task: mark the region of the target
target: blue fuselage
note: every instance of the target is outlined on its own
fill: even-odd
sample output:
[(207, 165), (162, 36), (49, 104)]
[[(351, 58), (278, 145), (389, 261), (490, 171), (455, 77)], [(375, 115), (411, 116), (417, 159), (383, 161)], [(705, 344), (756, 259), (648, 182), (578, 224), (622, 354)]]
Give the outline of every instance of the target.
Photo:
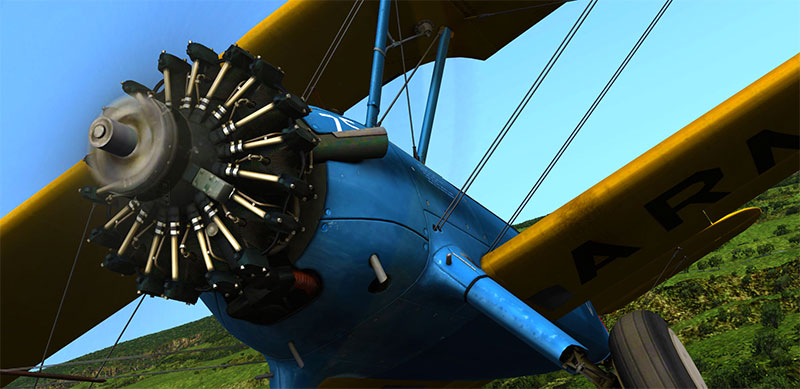
[[(298, 312), (275, 324), (265, 326), (231, 318), (225, 313), (225, 302), (218, 294), (206, 293), (201, 298), (226, 329), (249, 346), (264, 354), (276, 375), (276, 385), (308, 386), (317, 384), (326, 377), (338, 376), (430, 380), (478, 380), (541, 373), (560, 368), (464, 302), (464, 296), (447, 287), (448, 276), (431, 263), (432, 256), (442, 248), (455, 248), (477, 266), (491, 243), (505, 223), (469, 197), (464, 198), (441, 231), (431, 230), (458, 191), (454, 186), (391, 143), (385, 157), (355, 163), (327, 162), (327, 194), (324, 213), (311, 242), (295, 264), (299, 269), (313, 269), (322, 279), (322, 291), (315, 301)], [(607, 331), (589, 302), (559, 319), (556, 324), (588, 348), (590, 360), (601, 360), (608, 354)], [(364, 127), (337, 115), (317, 108), (305, 119), (315, 131), (321, 133)], [(371, 254), (376, 254), (390, 278), (390, 286), (379, 292), (370, 292), (369, 287), (376, 277), (369, 263)], [(304, 369), (299, 369), (287, 345), (291, 340), (305, 363)], [(517, 234), (509, 230), (503, 242)]]

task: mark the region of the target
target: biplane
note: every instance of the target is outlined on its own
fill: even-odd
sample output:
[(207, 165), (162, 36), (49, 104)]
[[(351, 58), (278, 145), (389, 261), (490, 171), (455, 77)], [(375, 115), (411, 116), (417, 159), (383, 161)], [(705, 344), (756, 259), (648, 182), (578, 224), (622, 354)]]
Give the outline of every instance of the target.
[[(794, 57), (521, 233), (425, 165), (442, 72), (448, 57), (486, 59), (565, 2), (469, 1), (377, 1), (321, 2), (290, 0), (221, 54), (195, 41), (187, 46), (188, 61), (163, 51), (156, 64), (164, 79), (153, 88), (128, 80), (121, 87), (128, 97), (106, 106), (87, 131), (92, 152), (1, 220), (0, 362), (4, 368), (37, 364), (47, 343), (55, 351), (142, 294), (193, 304), (201, 300), (229, 332), (268, 359), (274, 387), (470, 387), (497, 378), (544, 373), (560, 369), (587, 376), (595, 385), (702, 387), (705, 383), (678, 339), (662, 319), (647, 311), (625, 315), (609, 333), (597, 315), (617, 310), (754, 224), (761, 210), (739, 207), (798, 169), (800, 142), (800, 56)], [(385, 130), (377, 125), (382, 86), (418, 64), (433, 61), (434, 69), (419, 150), (408, 153), (389, 142)], [(329, 52), (349, 59), (321, 64), (296, 55), (299, 44), (307, 52)], [(16, 336), (23, 332), (49, 333), (52, 311), (67, 317), (51, 339)], [(340, 113), (368, 95), (367, 116), (363, 123)], [(70, 276), (70, 299), (61, 301), (65, 274)], [(390, 40), (389, 24), (393, 17), (400, 31)], [(315, 32), (338, 30), (336, 39)], [(27, 288), (31, 273), (36, 275), (36, 288)], [(78, 249), (74, 264), (68, 258)]]

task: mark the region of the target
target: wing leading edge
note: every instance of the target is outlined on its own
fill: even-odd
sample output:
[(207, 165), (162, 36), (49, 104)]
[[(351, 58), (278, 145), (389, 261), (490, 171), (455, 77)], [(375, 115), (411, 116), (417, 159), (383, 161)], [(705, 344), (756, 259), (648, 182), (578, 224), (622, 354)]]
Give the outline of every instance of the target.
[(684, 268), (744, 230), (758, 218), (760, 210), (748, 209), (729, 215), (740, 206), (800, 168), (800, 53), (721, 104), (509, 241), (484, 256), (481, 265), (488, 274), (546, 316), (557, 318), (590, 299), (600, 313), (609, 312), (628, 303), (654, 286), (662, 271), (661, 281)]

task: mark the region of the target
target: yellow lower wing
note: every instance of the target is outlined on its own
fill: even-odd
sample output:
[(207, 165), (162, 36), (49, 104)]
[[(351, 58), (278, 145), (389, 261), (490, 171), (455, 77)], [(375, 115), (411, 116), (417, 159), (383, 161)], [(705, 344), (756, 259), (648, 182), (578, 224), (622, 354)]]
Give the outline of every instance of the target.
[[(92, 204), (79, 195), (78, 188), (93, 184), (88, 166), (82, 160), (0, 220), (0, 334), (0, 367), (5, 369), (33, 365), (41, 360)], [(52, 354), (136, 298), (134, 281), (131, 277), (123, 278), (99, 266), (107, 250), (97, 245), (84, 243), (82, 248), (48, 353)], [(106, 210), (104, 205), (99, 205), (95, 210), (89, 229), (105, 223)], [(5, 386), (13, 377), (3, 376), (0, 385)]]
[(737, 234), (754, 222), (760, 212), (751, 209), (723, 218), (743, 204), (800, 168), (800, 55), (797, 55), (520, 234), (483, 257), (481, 266), (493, 278), (548, 317), (559, 317), (590, 299), (600, 313), (608, 312), (627, 303), (653, 287), (661, 274), (660, 281), (690, 264)]
[(697, 234), (682, 242), (672, 251), (665, 252), (661, 256), (650, 261), (645, 265), (632, 270), (613, 285), (609, 285), (600, 293), (591, 297), (592, 302), (599, 313), (606, 313), (621, 308), (659, 283), (687, 268), (693, 263), (751, 226), (761, 216), (761, 210), (757, 208), (747, 208), (733, 213), (710, 225)]

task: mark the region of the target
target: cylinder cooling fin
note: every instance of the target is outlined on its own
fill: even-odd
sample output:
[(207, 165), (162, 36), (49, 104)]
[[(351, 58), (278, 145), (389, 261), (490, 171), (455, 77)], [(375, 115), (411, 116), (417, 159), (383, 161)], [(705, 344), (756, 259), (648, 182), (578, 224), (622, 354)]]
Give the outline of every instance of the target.
[(228, 315), (264, 325), (277, 321), (306, 306), (320, 292), (321, 280), (313, 271), (295, 268), (294, 263), (311, 240), (323, 210), (326, 189), (325, 164), (314, 164), (314, 150), (321, 140), (302, 120), (311, 110), (303, 100), (282, 88), (283, 71), (233, 44), (221, 56), (201, 44), (190, 42), (186, 50), (190, 61), (162, 51), (157, 64), (163, 78), (153, 90), (132, 80), (121, 84), (127, 96), (109, 105), (89, 127), (89, 140), (93, 150), (86, 159), (99, 186), (80, 189), (88, 200), (107, 205), (107, 222), (91, 231), (89, 242), (109, 248), (101, 266), (118, 273), (136, 276), (138, 293), (194, 304), (202, 292), (220, 293), (228, 303)]

